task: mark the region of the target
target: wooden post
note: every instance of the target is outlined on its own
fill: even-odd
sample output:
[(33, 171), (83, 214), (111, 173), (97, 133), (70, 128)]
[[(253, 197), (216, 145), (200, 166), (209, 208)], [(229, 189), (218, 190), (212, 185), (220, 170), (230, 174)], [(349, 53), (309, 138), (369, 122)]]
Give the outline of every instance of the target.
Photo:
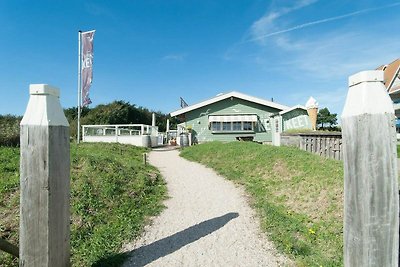
[(0, 250), (4, 251), (14, 256), (15, 257), (19, 257), (19, 248), (16, 246), (3, 239), (0, 238)]
[(143, 161), (144, 165), (147, 165), (147, 153), (143, 153)]
[(69, 209), (70, 187), (70, 157), (69, 126), (59, 102), (59, 89), (43, 84), (31, 84), (30, 89), (30, 99), (24, 116), (21, 122), (20, 138), (21, 144), (20, 179), (21, 196), (20, 201), (20, 266), (47, 267), (70, 266), (70, 213)]
[(349, 89), (342, 117), (344, 173), (344, 266), (361, 266), (365, 267), (372, 266), (398, 266), (399, 230), (399, 202), (397, 176), (397, 164), (395, 119), (392, 101), (385, 90), (383, 71), (364, 71), (349, 77)]

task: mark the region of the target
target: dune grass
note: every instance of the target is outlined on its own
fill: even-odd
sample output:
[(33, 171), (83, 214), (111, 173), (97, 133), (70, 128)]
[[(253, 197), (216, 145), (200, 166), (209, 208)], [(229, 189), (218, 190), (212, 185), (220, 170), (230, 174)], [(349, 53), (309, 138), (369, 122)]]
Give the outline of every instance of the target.
[(236, 142), (228, 143), (212, 142), (183, 149), (181, 157), (204, 164), (214, 169), (220, 174), (233, 181), (244, 186), (251, 197), (251, 203), (260, 216), (262, 227), (279, 250), (293, 258), (298, 266), (343, 266), (342, 246), (343, 178), (343, 171), (342, 162), (323, 158), (291, 147), (278, 147), (263, 145), (247, 142)]
[[(166, 186), (158, 171), (149, 165), (144, 166), (142, 162), (142, 154), (148, 150), (143, 148), (114, 144), (81, 144), (80, 146), (71, 145), (71, 211), (72, 215), (71, 234), (72, 266), (117, 266), (125, 259), (126, 255), (118, 253), (125, 242), (132, 241), (141, 231), (148, 217), (158, 214), (163, 208), (161, 200), (165, 198)], [(0, 237), (8, 240), (14, 244), (18, 244), (19, 191), (19, 148), (10, 148), (0, 147)], [(18, 266), (17, 261), (6, 254), (0, 252), (0, 266)]]

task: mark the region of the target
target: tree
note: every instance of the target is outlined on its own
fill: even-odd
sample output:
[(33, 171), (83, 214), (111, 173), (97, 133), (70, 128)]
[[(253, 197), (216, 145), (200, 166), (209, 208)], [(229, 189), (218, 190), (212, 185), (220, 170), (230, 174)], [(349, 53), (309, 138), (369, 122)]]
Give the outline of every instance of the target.
[[(138, 108), (135, 104), (131, 104), (128, 102), (119, 100), (108, 104), (101, 104), (93, 108), (83, 108), (81, 114), (81, 125), (94, 124), (146, 124), (150, 125), (152, 121), (152, 113), (156, 113), (156, 124), (159, 128), (159, 131), (162, 132), (166, 130), (166, 119), (170, 119), (170, 128), (176, 128), (177, 122), (176, 118), (171, 118), (170, 115), (159, 112), (161, 111), (156, 112), (140, 106)], [(77, 107), (72, 107), (63, 110), (70, 124), (70, 131), (72, 138), (77, 135)]]
[(330, 113), (329, 109), (325, 107), (326, 108), (320, 109), (317, 115), (317, 125), (322, 125), (318, 128), (324, 129), (324, 124), (326, 128), (328, 125), (330, 128), (336, 125), (337, 123), (337, 114), (335, 113)]

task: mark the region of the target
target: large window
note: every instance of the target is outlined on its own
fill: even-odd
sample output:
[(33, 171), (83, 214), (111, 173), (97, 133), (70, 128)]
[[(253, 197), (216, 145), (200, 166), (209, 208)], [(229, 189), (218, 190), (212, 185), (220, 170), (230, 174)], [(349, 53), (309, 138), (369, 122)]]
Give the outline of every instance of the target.
[(210, 115), (209, 118), (210, 127), (211, 131), (215, 133), (226, 132), (254, 132), (255, 126), (258, 120), (257, 115), (253, 114), (248, 115)]
[(232, 129), (232, 122), (223, 122), (222, 127), (223, 125), (222, 130), (225, 131), (231, 131)]
[(254, 131), (255, 126), (255, 122), (212, 122), (211, 125), (211, 131), (214, 132), (250, 132)]
[(211, 126), (211, 130), (214, 131), (221, 131), (221, 122), (212, 122)]
[(251, 122), (243, 122), (243, 131), (252, 131), (253, 129), (253, 123)]
[(232, 122), (232, 127), (233, 131), (241, 131), (242, 129), (242, 122)]

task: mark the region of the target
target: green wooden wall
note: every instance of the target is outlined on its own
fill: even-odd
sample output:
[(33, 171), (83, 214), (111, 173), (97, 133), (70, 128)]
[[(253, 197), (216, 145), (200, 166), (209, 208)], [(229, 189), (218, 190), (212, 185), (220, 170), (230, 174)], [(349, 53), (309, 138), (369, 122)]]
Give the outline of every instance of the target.
[(282, 115), (283, 121), (283, 131), (285, 131), (295, 129), (312, 129), (312, 127), (310, 119), (306, 110), (300, 109), (296, 109)]
[[(237, 136), (254, 136), (254, 141), (265, 142), (272, 142), (271, 129), (272, 121), (269, 116), (280, 111), (280, 110), (240, 99), (236, 98), (230, 98), (232, 99), (227, 99), (208, 105), (192, 111), (185, 114), (186, 118), (186, 122), (181, 125), (192, 128), (192, 135), (196, 137), (199, 143), (216, 140), (221, 141), (235, 141)], [(214, 133), (209, 129), (208, 118), (209, 115), (235, 115), (250, 114), (256, 114), (258, 118), (255, 128), (255, 133)]]

